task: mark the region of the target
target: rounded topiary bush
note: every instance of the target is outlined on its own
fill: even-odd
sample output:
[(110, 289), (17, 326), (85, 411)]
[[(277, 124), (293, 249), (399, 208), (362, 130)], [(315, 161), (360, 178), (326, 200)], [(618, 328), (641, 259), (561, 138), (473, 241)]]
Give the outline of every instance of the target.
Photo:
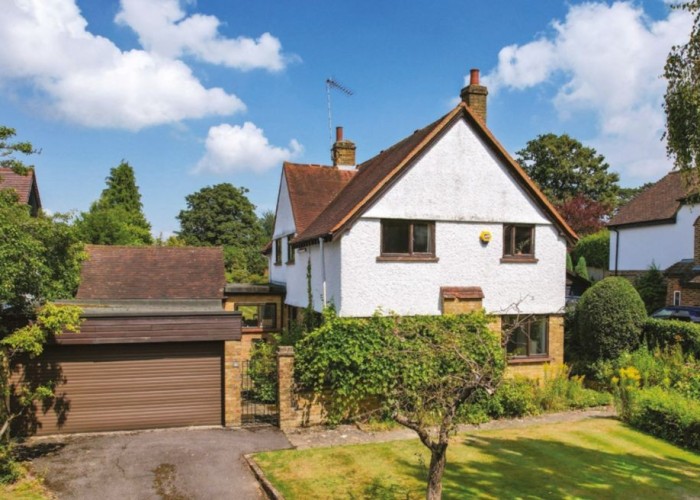
[(577, 306), (576, 315), (576, 334), (581, 354), (591, 361), (617, 358), (622, 352), (636, 349), (640, 343), (642, 326), (647, 316), (644, 304), (638, 293), (628, 280), (618, 277), (608, 277), (594, 285), (583, 294)]

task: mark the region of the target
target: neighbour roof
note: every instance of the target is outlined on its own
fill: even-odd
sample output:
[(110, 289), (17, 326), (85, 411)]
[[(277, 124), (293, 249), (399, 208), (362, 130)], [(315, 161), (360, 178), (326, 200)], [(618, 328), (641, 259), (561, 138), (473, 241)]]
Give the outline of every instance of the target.
[(609, 221), (608, 226), (620, 226), (636, 224), (650, 224), (674, 221), (677, 212), (689, 193), (683, 184), (681, 174), (677, 172), (670, 172), (656, 183), (640, 193), (629, 202), (620, 208), (619, 212)]
[(35, 190), (35, 195), (37, 200), (37, 204), (40, 206), (39, 196), (35, 173), (33, 169), (29, 169), (26, 175), (17, 174), (11, 168), (0, 167), (0, 189), (13, 189), (17, 192), (20, 203), (28, 204), (31, 196), (32, 190)]
[(684, 259), (677, 262), (664, 271), (664, 275), (667, 277), (679, 278), (681, 285), (696, 288), (700, 287), (700, 266), (696, 265), (693, 259)]
[(297, 234), (301, 234), (319, 215), (356, 174), (356, 170), (345, 170), (330, 166), (296, 164), (285, 162), (283, 168), (291, 203), (295, 226)]
[(462, 118), (467, 120), (501, 159), (511, 171), (514, 177), (566, 236), (570, 242), (576, 241), (577, 236), (520, 166), (510, 156), (486, 127), (480, 119), (476, 118), (466, 104), (461, 102), (453, 110), (436, 121), (412, 134), (371, 159), (358, 166), (357, 173), (305, 230), (300, 232), (293, 242), (300, 243), (311, 241), (321, 237), (328, 238), (335, 238), (376, 199), (391, 186), (394, 181), (456, 120)]
[(140, 247), (87, 245), (86, 249), (88, 257), (82, 266), (80, 283), (76, 299), (118, 300), (133, 299), (222, 299), (225, 282), (223, 251), (220, 247)]

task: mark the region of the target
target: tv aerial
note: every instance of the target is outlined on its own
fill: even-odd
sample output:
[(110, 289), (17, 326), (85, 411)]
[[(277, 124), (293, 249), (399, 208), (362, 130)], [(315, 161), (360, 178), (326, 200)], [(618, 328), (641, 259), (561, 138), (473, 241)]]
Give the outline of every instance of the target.
[(329, 136), (329, 140), (332, 147), (333, 141), (332, 127), (331, 96), (331, 91), (332, 89), (336, 90), (349, 97), (355, 93), (353, 91), (332, 77), (325, 80), (327, 94), (328, 114)]

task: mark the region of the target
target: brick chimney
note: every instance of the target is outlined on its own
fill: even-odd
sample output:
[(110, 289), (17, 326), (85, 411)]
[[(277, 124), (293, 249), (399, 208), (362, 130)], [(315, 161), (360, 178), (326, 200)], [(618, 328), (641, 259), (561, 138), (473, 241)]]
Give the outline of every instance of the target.
[(470, 84), (462, 89), (460, 95), (462, 101), (466, 103), (472, 111), (477, 116), (485, 123), (487, 118), (487, 99), (488, 91), (486, 87), (480, 84), (479, 79), (479, 69), (470, 69)]
[(355, 154), (356, 146), (352, 141), (344, 140), (343, 135), (343, 127), (336, 127), (336, 142), (333, 144), (331, 152), (332, 152), (331, 158), (334, 166), (346, 169), (353, 169), (356, 165), (356, 158)]

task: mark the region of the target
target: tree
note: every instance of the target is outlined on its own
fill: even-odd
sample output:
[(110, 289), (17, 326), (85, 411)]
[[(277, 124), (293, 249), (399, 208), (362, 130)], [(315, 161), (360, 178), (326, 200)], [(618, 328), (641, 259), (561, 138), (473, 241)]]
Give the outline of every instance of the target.
[(186, 197), (187, 209), (181, 211), (177, 217), (181, 228), (177, 235), (189, 245), (202, 246), (223, 246), (226, 267), (229, 277), (237, 281), (260, 279), (266, 268), (266, 261), (260, 252), (267, 238), (255, 213), (255, 207), (247, 198), (248, 189), (242, 187), (238, 188), (228, 183), (223, 183), (210, 187), (206, 187)]
[(581, 257), (585, 258), (587, 265), (597, 268), (603, 269), (607, 269), (609, 265), (610, 237), (609, 230), (605, 228), (597, 232), (583, 237), (578, 241), (572, 252), (572, 259), (578, 261)]
[(666, 126), (667, 154), (673, 161), (676, 168), (680, 170), (691, 187), (697, 189), (700, 185), (700, 0), (694, 0), (676, 4), (673, 8), (684, 9), (694, 16), (694, 22), (687, 44), (673, 46), (667, 58), (664, 70), (664, 76), (668, 83), (664, 99), (664, 108), (666, 115)]
[(28, 169), (33, 167), (33, 165), (27, 165), (25, 162), (14, 157), (15, 153), (19, 153), (27, 156), (41, 152), (34, 148), (30, 142), (10, 142), (16, 134), (16, 129), (0, 125), (0, 167), (10, 168), (16, 173), (21, 174), (25, 174)]
[(371, 318), (340, 318), (331, 310), (326, 310), (324, 323), (296, 344), (295, 373), (301, 386), (329, 396), (328, 415), (332, 419), (338, 420), (363, 408), (371, 401), (396, 422), (416, 432), (423, 444), (429, 449), (431, 456), (428, 474), (426, 498), (440, 499), (449, 440), (456, 430), (458, 412), (463, 406), (493, 393), (501, 380), (505, 369), (505, 357), (500, 336), (489, 329), (490, 318), (481, 312), (459, 315), (401, 317), (376, 315)]
[(586, 261), (585, 257), (581, 256), (578, 260), (575, 267), (575, 271), (577, 275), (587, 280), (590, 280), (588, 273)]
[(589, 199), (582, 195), (577, 195), (556, 205), (559, 212), (573, 229), (581, 236), (591, 234), (601, 230), (604, 226), (604, 219), (610, 212), (610, 207), (606, 204)]
[(88, 212), (83, 212), (75, 223), (84, 241), (92, 244), (113, 245), (149, 245), (153, 243), (150, 226), (143, 213), (140, 193), (135, 178), (134, 170), (127, 162), (122, 161), (119, 166), (112, 168), (106, 180), (107, 186), (102, 192), (100, 198), (92, 204)]
[[(67, 217), (59, 215), (49, 217), (42, 213), (32, 217), (28, 206), (18, 203), (16, 191), (0, 190), (0, 482), (14, 479), (17, 471), (12, 462), (13, 422), (26, 415), (36, 401), (51, 397), (53, 393), (51, 386), (38, 386), (20, 378), (10, 383), (13, 368), (18, 359), (26, 356), (33, 357), (40, 355), (48, 338), (66, 331), (75, 331), (79, 325), (80, 308), (57, 306), (48, 301), (55, 299), (72, 297), (78, 285), (80, 265), (85, 253), (74, 228), (68, 224)], [(0, 156), (8, 160), (13, 152), (30, 153), (35, 151), (28, 142), (20, 149), (12, 149), (5, 140), (15, 134), (13, 129), (0, 127), (6, 134), (0, 144)], [(11, 168), (26, 172), (28, 167), (20, 160), (11, 159)]]
[(634, 286), (645, 304), (646, 312), (650, 314), (666, 305), (666, 301), (667, 285), (666, 280), (663, 274), (654, 263), (645, 272), (637, 277), (634, 282)]
[(260, 223), (262, 227), (263, 231), (267, 238), (271, 240), (274, 232), (275, 214), (272, 210), (265, 210), (260, 218)]
[(582, 196), (590, 200), (614, 207), (618, 191), (619, 174), (608, 172), (609, 167), (603, 156), (598, 154), (595, 149), (585, 146), (578, 141), (565, 134), (558, 136), (552, 133), (541, 135), (528, 142), (525, 148), (517, 152), (517, 160), (552, 202), (559, 204), (577, 196)]

